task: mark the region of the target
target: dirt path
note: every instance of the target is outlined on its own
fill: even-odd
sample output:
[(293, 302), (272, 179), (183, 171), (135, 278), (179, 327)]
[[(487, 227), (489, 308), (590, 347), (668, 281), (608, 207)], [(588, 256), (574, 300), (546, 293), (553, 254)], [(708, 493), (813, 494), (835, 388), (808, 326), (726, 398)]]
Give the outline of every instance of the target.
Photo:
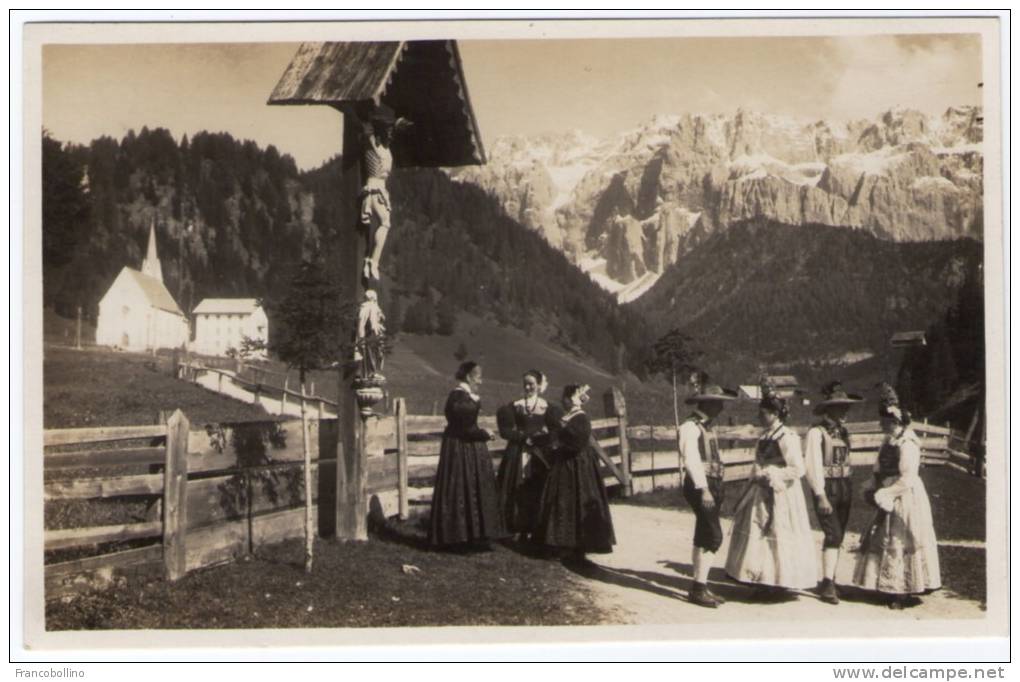
[[(689, 511), (619, 505), (613, 505), (612, 510), (618, 543), (611, 555), (590, 555), (598, 568), (580, 573), (580, 579), (595, 593), (601, 607), (626, 623), (649, 625), (715, 622), (767, 622), (840, 618), (848, 620), (898, 619), (905, 620), (930, 619), (982, 618), (985, 614), (978, 602), (964, 599), (946, 588), (926, 597), (921, 605), (901, 611), (894, 611), (862, 595), (846, 595), (839, 606), (826, 605), (809, 592), (800, 593), (796, 601), (779, 604), (754, 604), (743, 601), (750, 590), (728, 580), (721, 568), (725, 561), (730, 521), (722, 521), (728, 536), (710, 576), (711, 588), (728, 601), (721, 608), (713, 610), (697, 607), (686, 601), (691, 572), (690, 558), (694, 519)], [(837, 584), (849, 584), (855, 555), (844, 551), (837, 572)], [(857, 546), (858, 537), (847, 537), (847, 547)], [(817, 533), (820, 548), (822, 534)]]

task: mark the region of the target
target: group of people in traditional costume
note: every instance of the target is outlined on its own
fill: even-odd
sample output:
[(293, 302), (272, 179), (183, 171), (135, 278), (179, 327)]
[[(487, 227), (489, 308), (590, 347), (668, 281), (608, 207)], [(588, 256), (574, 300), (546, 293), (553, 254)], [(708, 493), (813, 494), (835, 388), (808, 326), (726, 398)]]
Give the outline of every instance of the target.
[[(847, 393), (838, 381), (825, 386), (823, 399), (814, 410), (822, 419), (807, 431), (803, 453), (799, 436), (785, 424), (790, 409), (768, 381), (762, 381), (759, 418), (764, 431), (758, 441), (749, 480), (735, 508), (725, 569), (731, 579), (753, 587), (752, 600), (779, 601), (793, 596), (793, 591), (817, 587), (820, 600), (837, 605), (836, 569), (854, 498), (849, 455), (851, 442), (844, 421), (851, 406), (863, 399)], [(852, 581), (855, 586), (887, 595), (889, 607), (898, 609), (919, 603), (919, 596), (941, 588), (937, 547), (929, 500), (919, 475), (920, 445), (908, 412), (901, 408), (894, 390), (885, 385), (880, 399), (879, 414), (884, 436), (872, 477), (862, 495), (876, 510), (862, 538)], [(680, 428), (680, 449), (686, 475), (682, 493), (696, 516), (692, 560), (694, 577), (689, 600), (701, 606), (716, 608), (725, 601), (708, 587), (708, 577), (715, 555), (724, 541), (719, 512), (723, 499), (723, 469), (713, 425), (727, 401), (738, 398), (735, 392), (716, 385), (699, 385), (687, 402), (697, 406)], [(821, 570), (801, 479), (807, 480), (823, 535)]]
[(497, 410), (498, 435), (508, 442), (496, 474), (487, 444), (498, 436), (477, 424), (482, 402), (478, 394), (483, 381), (483, 368), (475, 362), (464, 362), (457, 371), (458, 385), (449, 394), (445, 408), (447, 423), (442, 442), (431, 509), (429, 541), (432, 546), (483, 549), (511, 537), (556, 551), (567, 561), (584, 562), (586, 553), (611, 553), (615, 538), (608, 500), (592, 438), (591, 421), (584, 411), (591, 390), (586, 385), (572, 384), (565, 386), (560, 404), (550, 404), (542, 395), (548, 386), (545, 375), (533, 369), (523, 375), (523, 397)]
[[(489, 548), (492, 542), (512, 538), (558, 551), (566, 561), (585, 562), (587, 553), (610, 553), (616, 539), (590, 419), (584, 412), (590, 387), (576, 384), (566, 385), (559, 405), (543, 398), (548, 383), (542, 372), (530, 369), (522, 378), (523, 396), (497, 410), (498, 434), (507, 444), (496, 473), (487, 444), (498, 436), (478, 426), (482, 367), (467, 361), (457, 370), (458, 385), (450, 392), (445, 407), (446, 421), (431, 508), (429, 543), (436, 547)], [(816, 588), (821, 601), (838, 605), (836, 570), (855, 498), (850, 467), (850, 438), (844, 421), (851, 407), (863, 398), (847, 393), (838, 381), (827, 385), (814, 412), (821, 417), (807, 432), (803, 449), (800, 436), (786, 424), (790, 407), (767, 380), (762, 382), (758, 416), (762, 428), (749, 478), (735, 506), (725, 570), (731, 580), (754, 587), (751, 600), (780, 601), (796, 596), (794, 591)], [(888, 595), (890, 608), (899, 608), (919, 602), (918, 597), (941, 587), (937, 547), (929, 500), (919, 475), (920, 443), (892, 388), (883, 386), (879, 410), (884, 439), (863, 498), (876, 509), (873, 519), (863, 535), (852, 581), (858, 587)], [(682, 494), (696, 517), (692, 553), (693, 584), (688, 596), (693, 604), (715, 609), (725, 601), (709, 588), (709, 574), (725, 538), (719, 514), (724, 499), (724, 469), (714, 425), (728, 401), (737, 399), (737, 392), (712, 384), (700, 373), (686, 402), (695, 408), (678, 429), (683, 475)], [(806, 480), (823, 536), (820, 558), (811, 524), (802, 480)]]

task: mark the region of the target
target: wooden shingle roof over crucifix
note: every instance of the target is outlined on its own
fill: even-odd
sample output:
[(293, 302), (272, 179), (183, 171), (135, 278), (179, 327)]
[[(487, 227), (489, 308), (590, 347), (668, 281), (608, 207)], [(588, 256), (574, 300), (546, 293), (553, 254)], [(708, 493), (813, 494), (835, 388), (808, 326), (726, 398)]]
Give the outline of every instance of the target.
[(333, 42), (303, 43), (270, 96), (269, 103), (281, 105), (326, 104), (342, 109), (346, 107), (366, 107), (383, 103), (414, 123), (414, 134), (395, 139), (393, 147), (394, 165), (400, 167), (444, 167), (485, 164), (486, 159), (478, 127), (470, 101), (456, 42), (451, 40), (372, 42)]

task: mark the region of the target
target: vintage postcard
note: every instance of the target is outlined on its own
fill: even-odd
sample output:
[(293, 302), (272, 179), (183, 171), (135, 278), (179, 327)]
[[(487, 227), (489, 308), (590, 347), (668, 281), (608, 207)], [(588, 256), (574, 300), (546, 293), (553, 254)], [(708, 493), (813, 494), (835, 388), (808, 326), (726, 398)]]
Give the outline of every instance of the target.
[(30, 649), (404, 644), (815, 640), (1006, 636), (1007, 555), (1002, 172), (999, 18), (912, 19), (25, 24), (23, 50), (25, 449), (13, 454), (24, 500), (23, 557), (25, 636)]

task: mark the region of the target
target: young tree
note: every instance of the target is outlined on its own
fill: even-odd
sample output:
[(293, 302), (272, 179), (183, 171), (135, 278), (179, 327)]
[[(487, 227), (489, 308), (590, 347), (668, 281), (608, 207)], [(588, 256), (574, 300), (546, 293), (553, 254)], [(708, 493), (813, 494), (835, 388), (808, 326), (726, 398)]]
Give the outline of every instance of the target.
[[(659, 339), (652, 347), (650, 359), (646, 365), (650, 374), (662, 374), (669, 377), (672, 386), (674, 419), (678, 453), (680, 451), (680, 402), (678, 384), (678, 376), (688, 376), (697, 370), (696, 362), (703, 356), (703, 352), (693, 347), (693, 338), (675, 327)], [(683, 471), (681, 467), (681, 483), (683, 479)]]
[(337, 283), (331, 280), (320, 262), (303, 261), (281, 295), (261, 302), (274, 326), (274, 332), (267, 346), (269, 351), (291, 368), (298, 370), (300, 383), (302, 431), (305, 465), (306, 526), (305, 531), (305, 569), (311, 571), (313, 556), (313, 535), (311, 525), (311, 468), (305, 396), (307, 373), (313, 370), (333, 366), (339, 361), (346, 362), (352, 357), (356, 309), (355, 304), (339, 305), (340, 289)]

